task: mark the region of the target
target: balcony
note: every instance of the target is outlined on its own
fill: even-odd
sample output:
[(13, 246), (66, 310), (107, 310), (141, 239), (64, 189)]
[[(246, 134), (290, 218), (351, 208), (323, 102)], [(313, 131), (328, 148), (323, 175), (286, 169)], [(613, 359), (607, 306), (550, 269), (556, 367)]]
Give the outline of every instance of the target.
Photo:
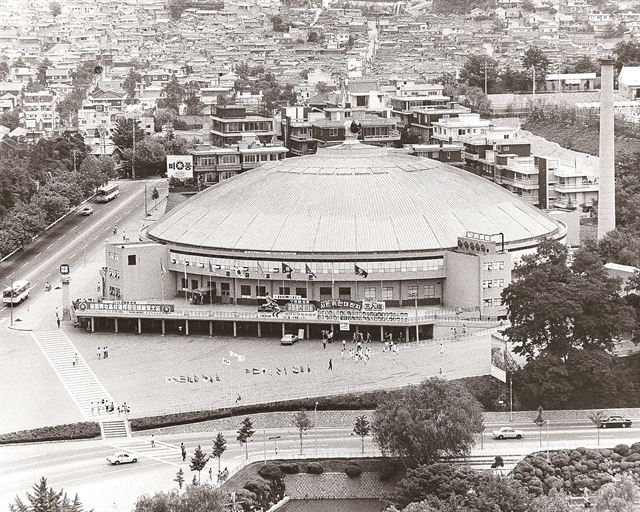
[(464, 160), (472, 161), (476, 161), (480, 160), (480, 155), (478, 154), (463, 152), (463, 156)]
[(400, 140), (401, 136), (399, 131), (395, 130), (391, 130), (386, 134), (380, 134), (364, 135), (363, 138), (365, 142), (385, 141), (389, 141)]
[(597, 183), (593, 183), (583, 182), (584, 183), (568, 184), (557, 184), (553, 186), (555, 190), (560, 193), (588, 192), (599, 192), (599, 186)]
[(296, 134), (292, 133), (291, 135), (290, 133), (290, 139), (296, 141), (303, 142), (309, 140), (313, 139), (312, 138), (311, 134), (300, 133), (296, 133)]

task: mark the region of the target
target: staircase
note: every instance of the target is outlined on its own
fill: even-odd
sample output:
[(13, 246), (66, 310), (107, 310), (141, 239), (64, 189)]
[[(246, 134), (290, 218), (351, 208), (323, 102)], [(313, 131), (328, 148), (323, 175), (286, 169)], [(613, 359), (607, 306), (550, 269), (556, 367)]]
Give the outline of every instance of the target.
[(104, 420), (100, 421), (101, 434), (103, 439), (126, 438), (132, 437), (131, 436), (129, 428), (128, 421), (124, 419), (120, 419), (116, 420)]

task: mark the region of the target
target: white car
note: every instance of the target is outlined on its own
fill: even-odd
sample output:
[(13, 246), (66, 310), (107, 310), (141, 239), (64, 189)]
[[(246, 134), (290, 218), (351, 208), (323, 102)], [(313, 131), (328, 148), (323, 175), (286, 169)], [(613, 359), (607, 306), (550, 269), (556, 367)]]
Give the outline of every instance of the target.
[(291, 345), (295, 343), (295, 342), (299, 340), (298, 336), (293, 334), (286, 334), (282, 337), (281, 341), (281, 345)]
[(108, 457), (107, 456), (107, 460), (110, 464), (115, 465), (125, 464), (130, 463), (134, 463), (138, 461), (137, 457), (134, 455), (122, 452), (120, 453), (116, 453)]
[(88, 216), (92, 214), (93, 214), (94, 211), (93, 208), (89, 206), (85, 206), (80, 210), (80, 214), (83, 216)]
[(503, 427), (499, 429), (492, 432), (493, 437), (496, 439), (507, 439), (511, 438), (520, 439), (524, 437), (524, 433), (520, 430), (515, 429), (511, 427)]

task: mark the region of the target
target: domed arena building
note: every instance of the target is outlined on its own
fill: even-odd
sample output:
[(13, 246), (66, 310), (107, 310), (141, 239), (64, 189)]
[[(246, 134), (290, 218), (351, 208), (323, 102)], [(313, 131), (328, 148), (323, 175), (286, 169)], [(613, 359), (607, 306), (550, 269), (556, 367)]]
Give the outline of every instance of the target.
[(102, 278), (102, 302), (76, 304), (77, 316), (89, 320), (91, 328), (125, 329), (138, 332), (173, 329), (194, 333), (270, 336), (293, 332), (308, 337), (318, 336), (321, 330), (367, 331), (376, 339), (388, 332), (405, 339), (430, 338), (438, 319), (457, 318), (484, 320), (502, 318), (506, 312), (499, 295), (510, 282), (513, 265), (547, 237), (564, 240), (567, 227), (489, 180), (440, 162), (347, 140), (344, 144), (319, 150), (317, 154), (269, 163), (209, 187), (172, 210), (148, 229), (140, 242), (107, 244)]

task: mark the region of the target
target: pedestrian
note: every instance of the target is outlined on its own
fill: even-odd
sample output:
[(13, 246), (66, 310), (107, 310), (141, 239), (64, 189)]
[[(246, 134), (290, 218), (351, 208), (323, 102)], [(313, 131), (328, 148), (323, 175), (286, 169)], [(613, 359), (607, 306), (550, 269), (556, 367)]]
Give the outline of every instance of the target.
[(212, 481), (212, 467), (210, 467), (209, 470), (209, 480)]
[(126, 233), (123, 229), (123, 241), (126, 241)]
[(182, 326), (178, 326), (178, 330), (180, 335), (182, 335), (183, 328)]
[(330, 357), (329, 361), (328, 370), (333, 370), (332, 360)]
[(341, 349), (340, 354), (341, 355), (341, 359), (344, 360), (345, 349), (343, 349), (345, 348)]
[(343, 351), (346, 347), (346, 340), (343, 339), (342, 341)]
[(322, 341), (323, 347), (323, 349), (326, 349), (326, 346), (327, 342), (325, 338), (324, 337)]
[(95, 414), (95, 405), (93, 401), (91, 403), (91, 415), (94, 416)]
[(462, 327), (462, 334), (466, 336), (467, 330), (466, 324), (463, 324)]
[(181, 452), (183, 463), (186, 459), (186, 449), (183, 442), (181, 442)]
[(440, 366), (439, 371), (439, 375), (442, 375), (442, 369)]
[(367, 332), (366, 335), (366, 343), (371, 343), (371, 336), (369, 332)]
[(154, 448), (155, 446), (155, 439), (153, 433), (151, 436), (151, 447)]
[(59, 329), (61, 325), (61, 321), (59, 317), (56, 317), (57, 326)]
[(440, 347), (439, 351), (441, 357), (442, 356), (444, 355), (444, 348), (443, 343), (440, 343)]
[(72, 366), (74, 366), (74, 367), (78, 364), (79, 360), (78, 355), (79, 354), (75, 353), (73, 359)]
[(114, 237), (117, 233), (117, 225), (114, 225), (113, 231)]
[(103, 349), (103, 358), (106, 359), (108, 358), (108, 347), (106, 344)]
[(102, 347), (98, 346), (97, 349), (97, 358), (100, 359), (101, 359), (102, 355)]

